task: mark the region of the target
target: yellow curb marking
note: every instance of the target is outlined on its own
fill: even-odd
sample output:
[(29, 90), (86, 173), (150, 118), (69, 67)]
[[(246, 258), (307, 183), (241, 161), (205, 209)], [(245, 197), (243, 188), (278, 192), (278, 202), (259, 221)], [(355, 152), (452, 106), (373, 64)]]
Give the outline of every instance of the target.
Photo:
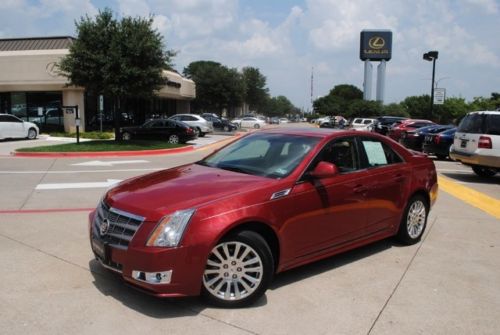
[(499, 219), (500, 219), (500, 200), (494, 198), (486, 195), (473, 189), (459, 184), (455, 182), (448, 178), (442, 176), (438, 176), (438, 180), (439, 188), (447, 193), (473, 206), (478, 208), (487, 213)]

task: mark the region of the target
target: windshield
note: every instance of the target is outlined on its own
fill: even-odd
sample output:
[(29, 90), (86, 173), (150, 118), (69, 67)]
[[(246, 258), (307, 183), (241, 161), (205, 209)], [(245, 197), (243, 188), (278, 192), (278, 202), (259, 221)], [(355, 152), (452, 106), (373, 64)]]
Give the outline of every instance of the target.
[(300, 163), (304, 158), (320, 140), (319, 138), (284, 134), (273, 134), (259, 133), (247, 136), (239, 140), (197, 163), (203, 165), (248, 174), (278, 179), (288, 176)]

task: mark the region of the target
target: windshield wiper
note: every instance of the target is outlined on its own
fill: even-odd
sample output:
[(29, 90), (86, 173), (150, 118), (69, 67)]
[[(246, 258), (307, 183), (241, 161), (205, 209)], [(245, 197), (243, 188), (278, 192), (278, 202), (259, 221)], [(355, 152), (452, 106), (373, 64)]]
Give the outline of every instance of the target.
[(230, 165), (217, 165), (216, 167), (221, 169), (235, 172), (247, 174), (254, 174), (250, 170), (236, 166)]

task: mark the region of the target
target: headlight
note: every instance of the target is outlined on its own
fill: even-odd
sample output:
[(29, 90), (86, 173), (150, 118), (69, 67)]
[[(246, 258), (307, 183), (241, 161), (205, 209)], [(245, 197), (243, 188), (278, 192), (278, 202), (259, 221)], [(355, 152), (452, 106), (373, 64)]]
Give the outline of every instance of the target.
[(194, 209), (187, 209), (189, 210), (176, 211), (175, 213), (166, 216), (162, 218), (148, 240), (147, 246), (168, 247), (176, 247), (179, 243), (182, 237), (186, 227), (195, 211)]

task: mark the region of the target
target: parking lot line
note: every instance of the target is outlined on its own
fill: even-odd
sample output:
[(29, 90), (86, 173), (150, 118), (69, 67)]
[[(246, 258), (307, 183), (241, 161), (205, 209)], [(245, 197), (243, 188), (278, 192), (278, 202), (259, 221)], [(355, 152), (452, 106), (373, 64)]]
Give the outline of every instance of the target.
[(63, 208), (59, 209), (40, 209), (8, 210), (0, 210), (0, 214), (30, 214), (45, 213), (49, 213), (70, 212), (89, 212), (95, 209), (96, 208)]
[(473, 206), (478, 208), (487, 213), (499, 219), (500, 219), (500, 200), (494, 198), (486, 195), (471, 188), (464, 186), (452, 181), (451, 179), (438, 175), (438, 181), (440, 189), (461, 200)]

